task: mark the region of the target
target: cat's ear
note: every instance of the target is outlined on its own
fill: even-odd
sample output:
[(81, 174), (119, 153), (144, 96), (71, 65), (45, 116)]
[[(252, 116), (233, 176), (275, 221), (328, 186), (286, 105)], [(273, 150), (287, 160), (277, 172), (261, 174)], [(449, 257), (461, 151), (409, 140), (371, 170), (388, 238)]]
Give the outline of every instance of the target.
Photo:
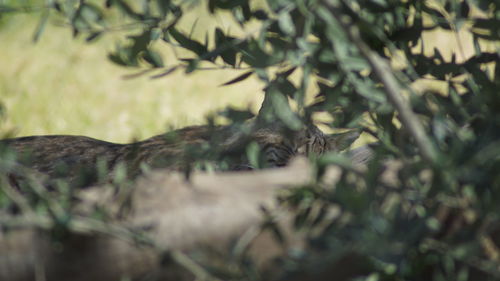
[(327, 141), (329, 145), (329, 150), (334, 151), (341, 151), (346, 149), (352, 145), (359, 137), (361, 133), (359, 130), (352, 130), (346, 132), (334, 134), (327, 135)]

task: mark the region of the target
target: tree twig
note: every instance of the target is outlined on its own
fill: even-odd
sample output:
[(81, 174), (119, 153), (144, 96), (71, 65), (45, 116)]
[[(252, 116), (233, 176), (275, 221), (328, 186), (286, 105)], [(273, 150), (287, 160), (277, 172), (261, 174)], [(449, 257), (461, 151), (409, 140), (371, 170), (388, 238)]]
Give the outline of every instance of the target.
[(6, 175), (1, 175), (0, 178), (0, 187), (3, 193), (13, 202), (17, 205), (23, 214), (29, 214), (34, 213), (34, 212), (29, 203), (27, 199), (22, 196), (22, 194), (12, 187), (8, 180)]

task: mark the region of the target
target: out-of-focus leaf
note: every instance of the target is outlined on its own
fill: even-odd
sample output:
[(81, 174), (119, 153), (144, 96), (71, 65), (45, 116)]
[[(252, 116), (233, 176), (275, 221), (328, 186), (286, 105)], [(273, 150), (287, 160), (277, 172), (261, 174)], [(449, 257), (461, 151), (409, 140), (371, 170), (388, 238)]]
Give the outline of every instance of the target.
[(160, 54), (150, 49), (149, 49), (145, 51), (143, 55), (144, 60), (146, 61), (154, 67), (157, 68), (164, 67), (164, 65), (162, 57)]
[(434, 136), (435, 136), (437, 141), (442, 143), (447, 135), (448, 133), (448, 127), (446, 123), (446, 119), (441, 116), (436, 116), (433, 121), (432, 125), (433, 131)]
[(252, 12), (248, 1), (244, 1), (246, 2), (242, 3), (240, 7), (241, 7), (242, 13), (246, 23), (248, 21), (252, 18)]
[(124, 66), (133, 67), (138, 66), (137, 56), (131, 48), (130, 46), (126, 47), (122, 46), (117, 46), (116, 50), (112, 53), (108, 55), (108, 58), (113, 62), (119, 65)]
[(151, 79), (156, 79), (161, 78), (167, 76), (172, 73), (178, 69), (178, 66), (174, 66), (167, 69), (167, 70), (159, 74), (152, 76), (151, 75)]
[(171, 3), (171, 1), (169, 0), (157, 0), (156, 3), (161, 16), (164, 17), (168, 14)]
[(272, 47), (273, 51), (282, 53), (290, 48), (291, 46), (290, 42), (287, 41), (282, 38), (270, 35), (265, 37), (266, 41), (270, 43)]
[(338, 151), (340, 151), (344, 150), (348, 148), (359, 138), (360, 134), (359, 130), (352, 130), (346, 132), (328, 135), (328, 138), (331, 143), (335, 143), (335, 146)]
[(424, 11), (430, 15), (431, 19), (433, 19), (435, 23), (441, 27), (442, 28), (447, 30), (451, 30), (452, 29), (448, 21), (447, 20), (445, 15), (439, 10), (431, 6), (428, 6), (425, 2), (421, 7), (423, 11)]
[(356, 78), (352, 75), (348, 75), (349, 79), (353, 85), (356, 90), (357, 93), (362, 96), (368, 99), (369, 100), (379, 103), (385, 103), (386, 101), (386, 97), (380, 89), (376, 88), (374, 82), (366, 79), (360, 79)]
[(344, 66), (346, 70), (355, 71), (359, 71), (366, 70), (370, 68), (369, 65), (365, 59), (358, 57), (347, 57), (343, 59), (342, 58), (342, 62), (343, 68)]
[(273, 65), (277, 63), (283, 59), (282, 54), (269, 54), (259, 46), (258, 42), (254, 40), (250, 40), (250, 41), (240, 45), (241, 47), (240, 51), (242, 54), (242, 61), (255, 68), (264, 68), (268, 66)]
[(261, 150), (259, 145), (255, 142), (252, 142), (246, 146), (246, 155), (249, 163), (252, 167), (256, 168), (260, 168), (261, 166)]
[(289, 13), (287, 12), (288, 13), (283, 13), (279, 15), (278, 22), (281, 30), (286, 34), (292, 36), (294, 36), (296, 32), (294, 23)]
[(152, 29), (151, 30), (150, 37), (151, 41), (155, 41), (161, 38), (162, 34), (161, 30), (158, 28), (154, 28)]
[(102, 36), (102, 32), (93, 32), (95, 33), (91, 33), (85, 40), (88, 42), (93, 42), (100, 38)]
[(229, 81), (222, 84), (221, 86), (225, 86), (237, 83), (246, 79), (251, 76), (254, 72), (252, 71), (248, 71)]
[(208, 47), (199, 42), (195, 40), (189, 38), (177, 30), (176, 28), (172, 27), (168, 32), (182, 47), (187, 49), (193, 52), (199, 56), (203, 56), (204, 54), (208, 53)]
[(280, 92), (291, 98), (293, 98), (295, 93), (297, 92), (297, 88), (287, 79), (282, 78), (278, 78), (276, 82), (277, 84), (277, 86)]
[(125, 14), (133, 19), (138, 20), (143, 20), (144, 18), (145, 17), (141, 14), (133, 10), (127, 2), (123, 0), (111, 0), (111, 3), (115, 6), (116, 6)]
[(94, 34), (96, 34), (103, 31), (101, 30), (94, 31), (96, 26), (102, 27), (104, 24), (104, 15), (100, 8), (92, 4), (88, 3), (82, 3), (73, 13), (68, 11), (67, 13), (71, 16), (71, 24), (73, 28), (73, 32), (74, 36), (78, 35), (81, 32), (91, 32)]
[(298, 130), (303, 126), (302, 122), (298, 116), (291, 109), (287, 98), (284, 94), (279, 91), (278, 87), (272, 86), (267, 91), (266, 95), (271, 95), (269, 96), (272, 106), (273, 110), (277, 117), (289, 128), (293, 130)]
[(197, 69), (199, 62), (199, 60), (195, 59), (190, 59), (192, 60), (188, 60), (188, 64), (185, 70), (185, 73), (189, 74), (190, 73)]
[(40, 37), (44, 31), (50, 14), (48, 10), (47, 11), (43, 13), (33, 36), (33, 41), (37, 43), (40, 38)]
[(268, 18), (267, 12), (261, 9), (259, 9), (255, 11), (254, 10), (253, 15), (254, 17), (259, 20), (267, 20)]
[(224, 62), (230, 65), (235, 66), (236, 64), (236, 56), (237, 54), (236, 47), (233, 42), (236, 40), (232, 37), (227, 37), (224, 33), (220, 28), (216, 28), (215, 33), (215, 39), (217, 51)]
[(285, 71), (278, 73), (278, 77), (279, 76), (283, 78), (286, 78), (292, 74), (293, 73), (294, 73), (297, 68), (298, 67), (291, 67), (291, 68)]
[(467, 18), (469, 15), (470, 11), (470, 7), (467, 1), (463, 1), (460, 5), (460, 16), (464, 18)]
[(212, 12), (216, 9), (231, 10), (237, 7), (243, 6), (244, 5), (248, 3), (248, 0), (210, 0), (209, 3), (210, 8), (211, 6)]
[(476, 18), (473, 23), (473, 28), (477, 28), (487, 30), (493, 30), (495, 31), (499, 29), (500, 27), (500, 21), (499, 19), (491, 18)]
[(333, 40), (345, 41), (345, 35), (334, 16), (333, 16), (329, 10), (323, 7), (321, 7), (317, 9), (318, 16), (324, 20), (325, 21), (327, 33), (326, 34), (331, 41), (334, 42)]
[(95, 23), (101, 23), (104, 17), (102, 12), (100, 8), (92, 4), (86, 3), (82, 4), (79, 10), (81, 16), (86, 22), (90, 24)]
[(127, 66), (127, 64), (125, 60), (117, 54), (116, 53), (112, 53), (108, 55), (108, 58), (114, 63), (118, 65), (125, 66)]
[(240, 123), (254, 117), (253, 113), (247, 110), (240, 110), (229, 107), (220, 112), (219, 115), (226, 117), (236, 123)]
[(147, 50), (148, 46), (151, 41), (151, 31), (146, 29), (140, 34), (128, 37), (131, 39), (132, 43), (129, 47), (130, 51), (129, 57), (130, 55), (130, 57), (135, 59), (139, 53), (140, 53)]

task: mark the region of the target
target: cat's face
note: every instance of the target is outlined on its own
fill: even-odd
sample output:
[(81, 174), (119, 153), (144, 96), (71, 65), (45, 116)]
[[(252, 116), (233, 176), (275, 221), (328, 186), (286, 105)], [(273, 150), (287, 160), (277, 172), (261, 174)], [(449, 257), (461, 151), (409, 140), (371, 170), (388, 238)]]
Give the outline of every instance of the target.
[(286, 165), (293, 156), (300, 155), (308, 156), (312, 154), (319, 155), (329, 152), (339, 152), (349, 147), (361, 134), (357, 131), (351, 131), (343, 133), (329, 135), (325, 134), (315, 126), (308, 127), (310, 128), (287, 134), (284, 134), (267, 129), (259, 131), (254, 137), (260, 145), (266, 157), (266, 160), (270, 166), (274, 167)]
[(359, 131), (355, 130), (350, 131), (342, 133), (332, 134), (325, 134), (316, 127), (313, 127), (306, 130), (304, 130), (298, 133), (297, 138), (296, 144), (297, 148), (297, 153), (303, 155), (315, 154), (318, 155), (328, 152), (338, 152), (347, 149), (360, 135)]

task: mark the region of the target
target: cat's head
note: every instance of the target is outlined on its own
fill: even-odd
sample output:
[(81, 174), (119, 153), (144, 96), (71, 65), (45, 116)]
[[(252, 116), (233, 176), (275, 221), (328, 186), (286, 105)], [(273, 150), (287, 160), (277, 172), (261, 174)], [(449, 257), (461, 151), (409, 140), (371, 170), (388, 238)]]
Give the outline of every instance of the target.
[(359, 130), (351, 130), (346, 132), (331, 134), (325, 134), (315, 126), (302, 131), (298, 132), (296, 146), (297, 144), (297, 154), (308, 155), (312, 153), (319, 155), (328, 152), (339, 152), (344, 150), (350, 147), (355, 140), (359, 138), (360, 134)]
[[(319, 155), (328, 152), (339, 152), (348, 148), (359, 136), (360, 132), (356, 130), (352, 130), (347, 132), (328, 135), (323, 133), (320, 129), (313, 125), (301, 130), (295, 131), (291, 131), (278, 125), (273, 125), (264, 128), (260, 128), (251, 134), (251, 138), (247, 141), (256, 141), (261, 148), (267, 167), (278, 167), (285, 166), (293, 156), (302, 155), (307, 156), (312, 154)], [(246, 169), (252, 166), (245, 164)], [(248, 144), (248, 142), (242, 142), (242, 144)], [(238, 147), (243, 148), (244, 145)]]

